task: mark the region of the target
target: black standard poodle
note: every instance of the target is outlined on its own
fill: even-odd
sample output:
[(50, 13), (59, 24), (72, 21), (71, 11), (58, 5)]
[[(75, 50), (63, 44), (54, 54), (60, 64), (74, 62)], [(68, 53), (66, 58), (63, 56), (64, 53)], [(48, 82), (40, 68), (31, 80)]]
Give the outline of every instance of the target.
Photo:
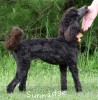
[(77, 65), (78, 47), (79, 41), (79, 36), (81, 37), (80, 31), (80, 27), (79, 22), (82, 17), (86, 14), (88, 10), (87, 6), (83, 6), (82, 8), (77, 9), (74, 7), (69, 8), (64, 14), (61, 20), (59, 28), (59, 33), (58, 37), (54, 38), (48, 38), (50, 39), (44, 38), (34, 39), (26, 40), (22, 40), (21, 37), (23, 33), (23, 30), (18, 27), (14, 27), (11, 31), (9, 35), (6, 37), (5, 42), (5, 47), (10, 51), (13, 56), (15, 60), (17, 65), (17, 69), (16, 74), (14, 78), (9, 84), (7, 87), (7, 92), (10, 93), (14, 91), (14, 89), (19, 82), (19, 90), (21, 91), (25, 91), (26, 89), (26, 83), (28, 71), (30, 67), (30, 64), (31, 60), (35, 59), (39, 59), (49, 63), (52, 64), (59, 65), (59, 67), (61, 75), (61, 90), (63, 91), (67, 90), (67, 81), (66, 77), (67, 67), (67, 65), (70, 71), (71, 71), (75, 86), (77, 92), (82, 91), (81, 82), (80, 84), (78, 73)]

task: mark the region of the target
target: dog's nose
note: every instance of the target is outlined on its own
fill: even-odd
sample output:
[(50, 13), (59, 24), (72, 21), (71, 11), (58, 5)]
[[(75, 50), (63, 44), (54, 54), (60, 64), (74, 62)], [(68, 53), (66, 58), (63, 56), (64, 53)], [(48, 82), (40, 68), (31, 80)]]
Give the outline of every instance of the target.
[(82, 7), (78, 9), (77, 9), (79, 17), (80, 15), (80, 20), (88, 11), (88, 7), (86, 6), (84, 6)]
[(84, 8), (86, 11), (87, 13), (88, 11), (88, 6), (84, 6)]
[(88, 6), (85, 5), (84, 8), (87, 9), (88, 9)]

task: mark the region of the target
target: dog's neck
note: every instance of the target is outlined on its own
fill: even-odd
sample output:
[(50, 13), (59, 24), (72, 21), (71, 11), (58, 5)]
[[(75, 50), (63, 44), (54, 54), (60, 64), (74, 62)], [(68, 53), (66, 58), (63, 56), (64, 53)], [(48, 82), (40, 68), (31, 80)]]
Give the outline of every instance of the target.
[(58, 38), (59, 40), (64, 42), (68, 44), (70, 46), (76, 47), (80, 44), (79, 43), (77, 40), (73, 41), (68, 41), (63, 37), (65, 36), (62, 35), (58, 36)]

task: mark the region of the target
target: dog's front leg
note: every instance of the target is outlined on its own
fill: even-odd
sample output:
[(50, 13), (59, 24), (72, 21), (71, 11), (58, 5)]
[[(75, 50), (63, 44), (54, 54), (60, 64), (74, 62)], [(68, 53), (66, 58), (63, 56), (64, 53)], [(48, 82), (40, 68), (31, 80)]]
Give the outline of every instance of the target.
[(82, 91), (81, 82), (80, 84), (78, 72), (77, 64), (73, 63), (75, 64), (71, 63), (73, 64), (69, 64), (69, 68), (72, 74), (72, 75), (74, 82), (77, 93), (78, 92)]
[(67, 72), (67, 64), (63, 64), (65, 65), (59, 65), (61, 77), (61, 91), (63, 91), (67, 90), (67, 78), (66, 80)]

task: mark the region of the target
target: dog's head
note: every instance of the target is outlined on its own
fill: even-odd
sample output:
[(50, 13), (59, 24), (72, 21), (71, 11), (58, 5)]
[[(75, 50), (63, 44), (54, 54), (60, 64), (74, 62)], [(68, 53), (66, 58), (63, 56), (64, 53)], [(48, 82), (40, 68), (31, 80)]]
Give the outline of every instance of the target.
[(65, 32), (64, 33), (64, 37), (66, 41), (71, 42), (75, 42), (73, 41), (77, 42), (81, 42), (81, 37), (83, 36), (80, 32), (80, 28), (79, 23), (75, 22), (73, 24), (69, 25), (69, 26)]
[(87, 6), (84, 6), (82, 7), (78, 9), (77, 9), (74, 7), (69, 8), (64, 14), (61, 20), (61, 22), (59, 28), (59, 34), (64, 36), (66, 38), (64, 39), (70, 42), (77, 40), (79, 39), (77, 38), (79, 38), (83, 35), (78, 34), (80, 33), (80, 27), (79, 22), (84, 15), (88, 12), (88, 10)]

